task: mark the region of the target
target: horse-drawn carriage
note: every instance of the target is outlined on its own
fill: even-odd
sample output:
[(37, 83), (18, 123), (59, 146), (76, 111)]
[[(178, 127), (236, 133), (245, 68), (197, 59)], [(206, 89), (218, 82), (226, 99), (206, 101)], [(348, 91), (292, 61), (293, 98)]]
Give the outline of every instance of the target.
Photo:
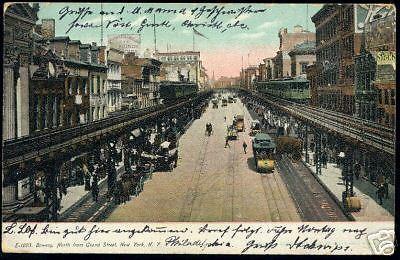
[(153, 164), (154, 170), (168, 170), (172, 171), (175, 166), (176, 168), (178, 156), (178, 150), (176, 146), (175, 142), (166, 141), (161, 144), (159, 148), (154, 155), (147, 152), (142, 152), (140, 161), (142, 166), (148, 165), (147, 170), (145, 171), (149, 171), (149, 167)]

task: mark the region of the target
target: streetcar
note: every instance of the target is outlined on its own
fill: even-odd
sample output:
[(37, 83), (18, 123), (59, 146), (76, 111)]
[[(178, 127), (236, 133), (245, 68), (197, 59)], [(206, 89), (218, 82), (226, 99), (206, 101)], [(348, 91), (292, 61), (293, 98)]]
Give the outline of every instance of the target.
[(255, 135), (255, 136), (252, 142), (253, 153), (257, 172), (273, 172), (275, 167), (275, 158), (276, 146), (274, 142), (271, 137), (267, 134), (263, 133), (259, 133)]
[(244, 130), (244, 116), (239, 114), (235, 116), (235, 119), (233, 123), (235, 126), (238, 132), (243, 132)]
[(227, 127), (227, 134), (228, 140), (237, 140), (238, 136), (236, 128), (234, 125), (231, 125)]
[(250, 131), (250, 135), (256, 135), (257, 133), (261, 133), (261, 124), (259, 120), (253, 120), (251, 124)]

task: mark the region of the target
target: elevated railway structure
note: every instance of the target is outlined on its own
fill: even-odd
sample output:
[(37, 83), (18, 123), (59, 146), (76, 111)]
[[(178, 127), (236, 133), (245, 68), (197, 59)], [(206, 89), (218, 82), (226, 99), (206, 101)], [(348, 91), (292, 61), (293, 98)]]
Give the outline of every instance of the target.
[[(290, 132), (302, 140), (305, 162), (314, 164), (316, 168), (316, 174), (322, 174), (322, 163), (328, 160), (336, 162), (342, 171), (342, 176), (345, 181), (345, 188), (342, 199), (354, 195), (353, 188), (354, 173), (362, 171), (361, 177), (367, 179), (377, 187), (387, 179), (389, 183), (394, 183), (395, 169), (395, 130), (390, 128), (371, 122), (336, 112), (314, 107), (246, 89), (238, 89), (238, 91), (248, 105), (264, 118), (264, 122), (267, 126), (271, 123), (286, 132)], [(311, 149), (312, 158), (308, 153)]]
[(336, 112), (318, 108), (316, 108), (286, 100), (268, 95), (264, 95), (244, 89), (240, 89), (241, 92), (255, 100), (267, 105), (270, 108), (278, 111), (320, 129), (330, 132), (334, 132), (347, 140), (354, 143), (372, 148), (391, 156), (395, 155), (394, 143), (395, 134), (393, 129), (347, 115)]
[[(12, 214), (18, 209), (30, 205), (36, 209), (43, 208), (45, 217), (36, 220), (57, 220), (59, 207), (58, 202), (63, 180), (70, 170), (67, 164), (74, 160), (84, 170), (85, 186), (87, 176), (89, 181), (100, 163), (105, 164), (107, 169), (115, 169), (115, 165), (122, 161), (123, 156), (130, 157), (133, 150), (148, 147), (151, 133), (162, 136), (166, 128), (171, 129), (181, 129), (191, 120), (198, 117), (201, 109), (210, 95), (211, 91), (203, 91), (167, 104), (137, 110), (125, 111), (104, 119), (73, 127), (42, 132), (26, 137), (3, 142), (3, 215)], [(113, 180), (117, 177), (113, 170), (109, 170), (106, 174), (107, 178)], [(44, 199), (37, 198), (39, 190), (43, 194)], [(113, 181), (109, 181), (109, 189)], [(141, 133), (138, 138), (136, 131)]]

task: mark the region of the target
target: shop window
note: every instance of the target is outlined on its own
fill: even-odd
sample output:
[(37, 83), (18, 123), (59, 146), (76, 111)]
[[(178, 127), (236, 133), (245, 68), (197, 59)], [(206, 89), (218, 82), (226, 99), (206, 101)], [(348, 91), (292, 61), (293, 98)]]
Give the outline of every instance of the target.
[(391, 97), (391, 105), (395, 105), (395, 89), (391, 89), (390, 91)]
[(385, 100), (385, 105), (388, 105), (389, 103), (389, 95), (388, 90), (384, 90)]
[(95, 80), (94, 76), (91, 77), (90, 86), (90, 94), (94, 94), (94, 78)]

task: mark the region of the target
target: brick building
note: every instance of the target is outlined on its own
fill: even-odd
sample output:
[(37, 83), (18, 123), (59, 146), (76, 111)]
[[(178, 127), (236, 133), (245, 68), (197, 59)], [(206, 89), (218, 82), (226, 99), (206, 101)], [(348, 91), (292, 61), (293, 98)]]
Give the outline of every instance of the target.
[(355, 61), (354, 57), (360, 54), (361, 38), (362, 31), (359, 27), (360, 22), (363, 22), (368, 12), (361, 5), (343, 4), (326, 4), (311, 18), (316, 27), (316, 60), (318, 71), (317, 82), (318, 100), (319, 106), (325, 108), (353, 115), (355, 111), (354, 65)]
[(309, 81), (310, 91), (310, 103), (308, 103), (312, 106), (318, 106), (318, 101), (317, 82), (318, 70), (317, 65), (315, 62), (312, 64), (307, 66), (306, 71), (306, 76)]
[(273, 74), (273, 78), (280, 78), (292, 75), (291, 68), (292, 70), (290, 55), (289, 57), (289, 52), (298, 44), (307, 41), (315, 41), (315, 33), (310, 32), (305, 30), (303, 30), (302, 26), (298, 25), (294, 27), (293, 32), (288, 32), (287, 28), (283, 28), (279, 31), (278, 35), (280, 39), (280, 43), (279, 50), (276, 55), (273, 59), (274, 67)]
[(131, 95), (135, 96), (141, 108), (152, 106), (158, 104), (158, 86), (160, 79), (160, 72), (161, 62), (157, 60), (149, 58), (140, 58), (133, 53), (126, 53), (122, 62), (121, 79), (122, 77), (122, 88), (123, 96)]

